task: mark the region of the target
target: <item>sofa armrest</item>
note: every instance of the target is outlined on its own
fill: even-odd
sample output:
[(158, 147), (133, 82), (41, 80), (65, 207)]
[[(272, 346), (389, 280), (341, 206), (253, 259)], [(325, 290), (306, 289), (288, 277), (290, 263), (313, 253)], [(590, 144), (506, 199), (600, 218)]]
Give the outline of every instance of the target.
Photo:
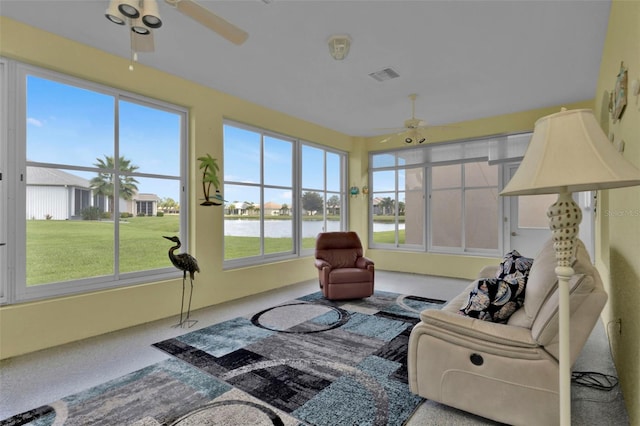
[(315, 259), (314, 263), (315, 267), (319, 270), (322, 270), (323, 268), (327, 268), (331, 269), (332, 268), (330, 264), (326, 261), (321, 259)]
[(374, 266), (374, 262), (370, 259), (366, 257), (363, 256), (356, 259), (356, 267), (362, 269), (370, 269)]
[(469, 317), (452, 312), (440, 310), (426, 310), (421, 313), (422, 324), (434, 329), (442, 336), (448, 335), (482, 342), (497, 344), (503, 346), (523, 348), (534, 348), (539, 346), (537, 342), (532, 337), (530, 329), (485, 321)]

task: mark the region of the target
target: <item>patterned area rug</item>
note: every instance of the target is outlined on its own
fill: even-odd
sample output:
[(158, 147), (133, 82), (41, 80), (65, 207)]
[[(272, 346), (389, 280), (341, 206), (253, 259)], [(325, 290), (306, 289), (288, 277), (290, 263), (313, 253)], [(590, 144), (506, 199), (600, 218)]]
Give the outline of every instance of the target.
[(409, 391), (407, 383), (407, 347), (410, 331), (419, 320), (419, 312), (424, 309), (441, 307), (442, 301), (377, 291), (373, 296), (365, 299), (340, 302), (326, 301), (319, 292), (263, 311), (248, 318), (238, 318), (155, 344), (156, 347), (262, 401), (277, 412), (284, 412), (306, 424), (317, 425), (403, 425), (423, 400)]
[(426, 309), (439, 309), (444, 301), (377, 291), (370, 298), (340, 302), (330, 302), (317, 293), (270, 308), (251, 316), (237, 318), (158, 343), (153, 346), (175, 357), (117, 379), (19, 415), (0, 421), (0, 425), (122, 425), (147, 426), (170, 425), (403, 425), (423, 400), (409, 392), (407, 381), (406, 359), (408, 338), (412, 327), (419, 321), (419, 311)]

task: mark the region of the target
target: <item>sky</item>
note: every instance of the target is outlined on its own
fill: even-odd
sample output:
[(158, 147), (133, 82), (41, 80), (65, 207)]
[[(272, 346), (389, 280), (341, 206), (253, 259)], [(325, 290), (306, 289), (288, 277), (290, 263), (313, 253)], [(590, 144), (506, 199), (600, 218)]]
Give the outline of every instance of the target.
[[(86, 167), (93, 167), (98, 158), (113, 157), (114, 153), (116, 101), (119, 112), (119, 128), (120, 154), (137, 166), (137, 172), (174, 177), (180, 177), (180, 153), (179, 142), (182, 115), (121, 99), (117, 102), (113, 95), (80, 88), (33, 76), (27, 76), (27, 161)], [(160, 198), (170, 197), (179, 202), (179, 183), (174, 180), (139, 178), (138, 190), (142, 193), (156, 193)], [(64, 170), (89, 180), (94, 177), (96, 173), (73, 170)]]
[[(54, 164), (57, 168), (89, 180), (96, 176), (96, 172), (68, 169), (64, 167), (94, 167), (98, 159), (113, 157), (117, 131), (120, 154), (137, 167), (136, 172), (173, 177), (180, 177), (180, 153), (179, 144), (182, 115), (125, 98), (116, 98), (114, 94), (100, 92), (98, 88), (90, 90), (35, 76), (29, 75), (27, 79), (27, 161)], [(262, 179), (265, 186), (264, 201), (292, 206), (294, 140), (287, 138), (261, 134), (255, 130), (224, 124), (224, 159), (216, 159), (225, 176), (219, 175), (220, 181), (234, 182), (224, 187), (224, 197), (228, 202), (241, 201), (261, 202), (258, 187), (245, 184), (260, 184)], [(301, 172), (303, 191), (316, 190), (340, 191), (340, 155), (303, 143)], [(179, 202), (180, 186), (178, 180), (136, 177), (139, 193), (154, 193), (161, 198), (169, 197)], [(116, 106), (119, 120), (116, 127)], [(198, 187), (198, 195), (204, 196)]]
[[(251, 184), (259, 184), (262, 179), (265, 186), (264, 201), (292, 206), (293, 160), (295, 145), (292, 140), (265, 135), (263, 140), (264, 144), (261, 148), (261, 136), (259, 132), (231, 125), (224, 124), (224, 149), (225, 155), (224, 180), (232, 183), (225, 186), (224, 197), (229, 203), (249, 201), (259, 204), (260, 196), (257, 186), (252, 188)], [(326, 190), (340, 192), (340, 158), (338, 154), (308, 145), (303, 144), (301, 167), (302, 191), (324, 191), (326, 178)], [(261, 169), (261, 149), (264, 169)]]

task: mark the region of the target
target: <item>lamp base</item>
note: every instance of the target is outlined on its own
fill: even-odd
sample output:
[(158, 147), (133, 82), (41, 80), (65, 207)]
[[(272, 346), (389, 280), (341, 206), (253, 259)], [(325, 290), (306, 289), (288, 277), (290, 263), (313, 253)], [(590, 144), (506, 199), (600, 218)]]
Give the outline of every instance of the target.
[(570, 301), (569, 280), (575, 273), (571, 266), (575, 257), (575, 243), (582, 217), (581, 209), (575, 202), (569, 192), (564, 191), (559, 193), (557, 201), (549, 207), (547, 214), (554, 244), (557, 265), (555, 272), (558, 279), (559, 305), (559, 373), (560, 425), (571, 425), (571, 387), (570, 342)]
[[(573, 199), (570, 193), (565, 191), (560, 193), (556, 202), (549, 207), (547, 214), (552, 235), (558, 266), (566, 267), (570, 267), (573, 261), (575, 254), (575, 239), (579, 232), (579, 228), (582, 218), (582, 213), (580, 208)], [(571, 275), (574, 275), (572, 270)]]

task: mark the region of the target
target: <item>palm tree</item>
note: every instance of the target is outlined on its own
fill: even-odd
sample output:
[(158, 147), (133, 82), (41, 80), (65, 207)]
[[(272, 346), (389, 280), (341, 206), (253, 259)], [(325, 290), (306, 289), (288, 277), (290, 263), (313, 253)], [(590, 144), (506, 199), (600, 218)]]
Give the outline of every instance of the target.
[(256, 206), (254, 202), (246, 201), (243, 204), (244, 209), (246, 210), (249, 215), (252, 215), (255, 210), (256, 210)]
[(379, 205), (380, 210), (381, 208), (382, 214), (382, 215), (386, 215), (394, 213), (393, 212), (394, 207), (395, 203), (395, 200), (391, 199), (391, 197), (385, 197), (380, 200)]
[[(115, 189), (114, 186), (114, 179), (116, 172), (116, 164), (113, 157), (105, 155), (105, 159), (97, 158), (95, 164), (93, 165), (105, 171), (99, 171), (97, 176), (90, 180), (90, 185), (96, 194), (107, 196), (109, 201), (109, 213), (113, 214)], [(119, 179), (119, 185), (118, 189), (120, 197), (126, 200), (131, 200), (138, 190), (137, 185), (138, 181), (128, 174), (138, 169), (139, 167), (131, 164), (131, 161), (121, 156), (118, 161), (117, 167)]]
[(199, 168), (204, 170), (203, 171), (202, 183), (205, 200), (201, 205), (220, 205), (223, 203), (218, 200), (214, 201), (210, 200), (211, 193), (210, 195), (211, 184), (215, 187), (216, 192), (218, 192), (220, 183), (217, 174), (219, 167), (216, 160), (210, 154), (206, 154), (206, 157), (200, 157), (197, 159), (201, 162)]

